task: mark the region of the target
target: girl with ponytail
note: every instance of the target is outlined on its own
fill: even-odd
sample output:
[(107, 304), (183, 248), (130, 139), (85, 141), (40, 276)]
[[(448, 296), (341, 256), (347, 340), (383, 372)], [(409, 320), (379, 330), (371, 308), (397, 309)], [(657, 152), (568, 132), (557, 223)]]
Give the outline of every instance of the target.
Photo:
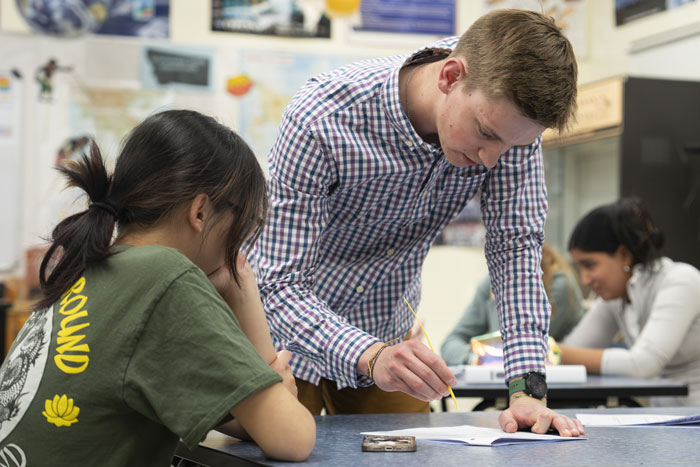
[[(690, 265), (673, 261), (660, 253), (665, 239), (643, 204), (638, 199), (622, 199), (617, 202), (594, 209), (578, 222), (570, 238), (569, 253), (580, 271), (582, 283), (591, 288), (598, 298), (561, 346), (563, 364), (584, 364), (591, 373), (621, 375), (648, 378), (660, 376), (680, 380), (689, 385), (689, 396), (674, 398), (666, 397), (651, 401), (655, 405), (700, 405), (700, 325), (700, 271)], [(620, 331), (628, 348), (607, 348)]]
[(275, 353), (251, 267), (240, 250), (245, 242), (255, 242), (268, 211), (264, 176), (252, 151), (237, 134), (210, 118), (193, 111), (175, 110), (152, 115), (134, 129), (124, 143), (113, 173), (108, 172), (96, 143), (80, 161), (59, 167), (69, 185), (85, 191), (88, 208), (61, 221), (52, 232), (51, 244), (39, 270), (43, 296), (18, 336), (0, 370), (0, 450), (11, 450), (29, 465), (169, 465), (180, 438), (192, 448), (214, 427), (234, 436), (255, 441), (269, 457), (285, 460), (304, 460), (315, 443), (315, 422), (309, 412), (298, 402), (287, 350)]

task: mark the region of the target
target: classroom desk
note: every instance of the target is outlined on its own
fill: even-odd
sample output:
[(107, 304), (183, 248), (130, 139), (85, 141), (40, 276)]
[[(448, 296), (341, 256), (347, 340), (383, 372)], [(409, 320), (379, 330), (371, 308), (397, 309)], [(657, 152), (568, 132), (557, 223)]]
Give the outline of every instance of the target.
[[(555, 408), (578, 407), (593, 407), (601, 405), (635, 407), (640, 405), (631, 397), (670, 396), (684, 396), (688, 394), (688, 384), (666, 379), (645, 379), (620, 376), (594, 375), (588, 375), (586, 383), (553, 383), (549, 385), (547, 396), (548, 406)], [(506, 408), (508, 392), (504, 382), (494, 383), (467, 384), (459, 383), (452, 389), (456, 397), (476, 397), (485, 399), (472, 409), (476, 411), (491, 407)], [(447, 403), (450, 397), (441, 400), (443, 412), (447, 410)]]
[[(592, 427), (587, 429), (587, 440), (492, 447), (481, 447), (438, 444), (419, 440), (417, 451), (412, 453), (366, 453), (361, 451), (361, 432), (427, 426), (450, 426), (466, 424), (489, 427), (498, 427), (498, 411), (478, 412), (317, 416), (317, 443), (307, 462), (296, 465), (329, 467), (336, 466), (368, 467), (381, 466), (422, 467), (435, 465), (446, 466), (489, 466), (493, 465), (512, 466), (526, 465), (533, 466), (669, 465), (699, 465), (697, 449), (700, 444), (700, 428), (666, 427), (627, 428), (613, 427)], [(200, 446), (192, 454), (182, 445), (176, 455), (213, 467), (247, 465), (291, 466), (295, 465), (266, 459), (256, 444), (233, 441), (229, 439), (209, 448)], [(700, 414), (700, 407), (663, 408), (579, 409), (560, 411), (572, 417), (577, 413), (658, 413), (684, 415)]]

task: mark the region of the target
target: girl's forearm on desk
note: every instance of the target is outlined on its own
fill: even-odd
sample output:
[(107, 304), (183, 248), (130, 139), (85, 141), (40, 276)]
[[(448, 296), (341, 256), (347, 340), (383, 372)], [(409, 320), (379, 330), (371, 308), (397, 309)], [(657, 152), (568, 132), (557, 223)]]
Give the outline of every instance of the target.
[(569, 365), (584, 365), (589, 373), (600, 374), (604, 349), (594, 349), (574, 347), (559, 344), (562, 354), (561, 363)]

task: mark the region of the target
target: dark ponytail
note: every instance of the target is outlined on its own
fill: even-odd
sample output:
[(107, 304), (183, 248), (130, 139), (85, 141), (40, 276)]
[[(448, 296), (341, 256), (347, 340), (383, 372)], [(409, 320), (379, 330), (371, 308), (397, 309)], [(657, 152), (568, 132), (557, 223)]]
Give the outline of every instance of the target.
[(50, 247), (41, 264), (40, 275), (43, 296), (36, 308), (50, 307), (80, 276), (89, 265), (108, 258), (116, 222), (118, 237), (151, 227), (166, 219), (178, 207), (203, 193), (211, 200), (216, 215), (208, 225), (206, 234), (233, 209), (234, 219), (227, 234), (226, 260), (235, 280), (239, 280), (235, 265), (237, 253), (245, 242), (254, 243), (266, 219), (268, 205), (264, 175), (252, 151), (239, 135), (207, 116), (189, 110), (170, 110), (150, 116), (131, 131), (122, 148), (112, 176), (108, 175), (104, 162), (96, 145), (92, 144), (89, 156), (83, 156), (79, 162), (71, 162), (58, 168), (68, 180), (68, 185), (83, 189), (89, 199), (89, 208), (64, 220), (56, 226), (52, 234)]
[(67, 179), (67, 186), (81, 188), (86, 194), (90, 202), (88, 209), (64, 219), (54, 229), (50, 239), (52, 243), (42, 261), (39, 274), (43, 297), (36, 306), (40, 309), (49, 306), (58, 299), (68, 286), (78, 279), (89, 263), (100, 261), (110, 256), (110, 245), (116, 222), (118, 211), (107, 198), (111, 182), (99, 149), (94, 141), (90, 141), (90, 155), (83, 155), (79, 161), (64, 161), (56, 167)]
[(648, 211), (639, 199), (633, 198), (623, 198), (613, 203), (599, 207), (590, 212), (579, 221), (571, 234), (568, 250), (577, 249), (588, 252), (602, 252), (613, 255), (621, 244), (629, 250), (633, 257), (633, 264), (642, 264), (646, 268), (651, 268), (656, 260), (661, 256), (661, 252), (664, 242), (664, 236), (660, 229), (654, 223)]

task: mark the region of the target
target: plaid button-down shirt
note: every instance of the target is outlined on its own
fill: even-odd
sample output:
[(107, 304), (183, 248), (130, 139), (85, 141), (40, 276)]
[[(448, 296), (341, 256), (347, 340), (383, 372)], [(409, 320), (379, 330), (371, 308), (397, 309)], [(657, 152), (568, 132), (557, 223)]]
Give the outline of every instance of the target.
[[(252, 256), (275, 346), (292, 352), (292, 367), (296, 377), (316, 384), (321, 377), (337, 381), (340, 388), (370, 385), (371, 381), (356, 374), (358, 357), (373, 343), (407, 335), (414, 318), (404, 301), (404, 296), (415, 308), (420, 299), (421, 268), (431, 244), (442, 229), (478, 194), (486, 230), (486, 256), (500, 312), (507, 379), (533, 371), (544, 373), (549, 307), (541, 282), (540, 254), (547, 207), (540, 139), (530, 146), (511, 148), (490, 171), (482, 165), (458, 168), (448, 163), (441, 149), (424, 142), (410, 124), (401, 107), (398, 83), (399, 70), (409, 57), (399, 56), (362, 61), (310, 79), (294, 96), (285, 111), (269, 161), (270, 218)], [(449, 52), (458, 38), (449, 38), (428, 48)]]

